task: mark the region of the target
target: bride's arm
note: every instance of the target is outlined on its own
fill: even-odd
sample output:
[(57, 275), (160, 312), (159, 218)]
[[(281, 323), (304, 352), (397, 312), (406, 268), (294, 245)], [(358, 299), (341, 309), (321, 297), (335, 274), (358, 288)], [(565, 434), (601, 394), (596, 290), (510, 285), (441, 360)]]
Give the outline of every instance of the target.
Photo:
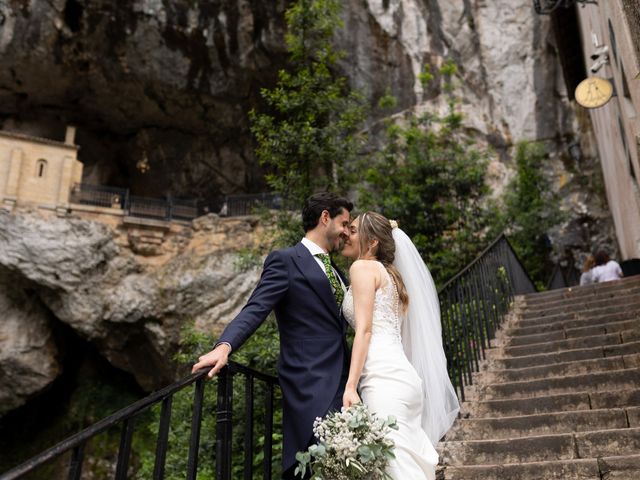
[(374, 262), (361, 260), (354, 262), (350, 269), (351, 286), (354, 302), (355, 326), (355, 335), (353, 343), (349, 374), (343, 397), (343, 406), (348, 407), (361, 401), (356, 391), (368, 351), (371, 337), (374, 301), (376, 289), (379, 283), (379, 270)]

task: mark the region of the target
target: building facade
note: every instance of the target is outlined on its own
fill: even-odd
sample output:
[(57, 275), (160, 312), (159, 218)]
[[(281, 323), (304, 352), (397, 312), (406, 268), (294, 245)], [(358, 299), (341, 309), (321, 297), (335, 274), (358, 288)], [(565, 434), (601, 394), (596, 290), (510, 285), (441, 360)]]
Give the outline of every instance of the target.
[(83, 165), (77, 158), (78, 147), (75, 143), (75, 127), (67, 127), (66, 137), (64, 142), (4, 131), (0, 131), (0, 200), (2, 208), (11, 211), (17, 206), (30, 206), (42, 209), (64, 211), (68, 210), (71, 190), (74, 184), (82, 182)]
[(639, 55), (640, 25), (635, 24), (640, 18), (640, 0), (598, 0), (597, 4), (591, 3), (580, 4), (576, 9), (587, 76), (596, 76), (608, 79), (614, 85), (614, 95), (608, 103), (600, 107), (589, 110), (600, 156), (608, 201), (614, 222), (622, 259), (640, 258), (640, 161), (639, 157), (640, 145), (640, 69)]

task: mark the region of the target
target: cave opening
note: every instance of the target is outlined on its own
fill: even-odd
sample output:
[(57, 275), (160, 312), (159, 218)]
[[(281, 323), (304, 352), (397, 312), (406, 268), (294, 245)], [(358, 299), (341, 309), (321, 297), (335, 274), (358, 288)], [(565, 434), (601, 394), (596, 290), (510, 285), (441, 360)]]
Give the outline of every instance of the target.
[[(0, 471), (5, 471), (21, 463), (75, 433), (146, 395), (131, 375), (114, 367), (100, 355), (95, 346), (80, 337), (68, 326), (58, 321), (54, 321), (54, 336), (60, 348), (61, 356), (62, 372), (54, 382), (42, 392), (29, 400), (26, 404), (0, 417)], [(42, 478), (47, 478), (45, 472), (41, 472)]]
[(72, 32), (76, 33), (81, 30), (83, 9), (82, 5), (76, 0), (67, 0), (65, 5), (64, 12), (64, 19), (66, 24)]

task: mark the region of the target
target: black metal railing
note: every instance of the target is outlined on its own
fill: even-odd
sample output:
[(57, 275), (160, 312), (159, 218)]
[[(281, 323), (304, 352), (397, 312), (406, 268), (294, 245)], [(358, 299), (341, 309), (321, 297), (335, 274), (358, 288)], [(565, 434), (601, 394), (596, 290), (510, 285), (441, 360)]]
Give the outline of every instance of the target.
[(200, 215), (198, 203), (196, 199), (163, 199), (130, 195), (129, 189), (98, 185), (84, 184), (75, 184), (71, 191), (70, 202), (79, 204), (110, 208), (120, 209), (128, 216), (166, 221), (177, 220), (190, 221)]
[(279, 195), (271, 193), (262, 193), (258, 194), (249, 194), (226, 196), (220, 214), (222, 216), (240, 216), (254, 214), (262, 208), (271, 209), (280, 209), (282, 206), (282, 199)]
[(495, 336), (495, 332), (512, 303), (514, 296), (535, 292), (536, 288), (528, 273), (504, 235), (501, 235), (471, 263), (446, 283), (439, 291), (442, 327), (443, 344), (447, 358), (449, 375), (461, 399), (464, 400), (464, 387), (473, 383), (473, 372), (479, 371), (479, 361), (485, 358), (485, 350), (490, 347), (490, 342)]
[(169, 221), (174, 220), (184, 220), (188, 221), (208, 213), (217, 213), (223, 216), (242, 216), (254, 214), (263, 208), (270, 209), (277, 209), (282, 208), (281, 196), (272, 193), (244, 194), (225, 196), (222, 202), (201, 203), (194, 199), (163, 199), (130, 195), (130, 191), (124, 188), (87, 184), (83, 183), (74, 185), (71, 190), (70, 201), (72, 203), (119, 209), (123, 210), (128, 216)]
[[(256, 384), (260, 384), (264, 397), (261, 406), (264, 438), (262, 460), (263, 479), (272, 479), (273, 461), (274, 394), (278, 385), (277, 378), (256, 371), (231, 361), (211, 383), (217, 383), (216, 428), (215, 455), (211, 458), (199, 459), (202, 420), (205, 403), (205, 382), (208, 369), (202, 370), (156, 392), (128, 406), (72, 436), (7, 472), (0, 475), (0, 480), (12, 480), (21, 478), (58, 459), (63, 455), (71, 453), (66, 476), (70, 480), (80, 480), (87, 446), (97, 436), (115, 426), (120, 426), (121, 433), (115, 470), (115, 480), (122, 480), (128, 477), (136, 419), (153, 407), (160, 405), (160, 411), (153, 472), (153, 480), (163, 479), (165, 475), (165, 466), (169, 444), (169, 433), (174, 395), (194, 383), (190, 436), (185, 476), (189, 480), (196, 480), (199, 462), (215, 462), (216, 480), (232, 480), (232, 443), (234, 436), (234, 407), (242, 407), (243, 459), (241, 463), (242, 477), (247, 480), (253, 478), (255, 441), (254, 436), (255, 423)], [(234, 402), (234, 379), (239, 376), (244, 377), (244, 402)]]
[(70, 202), (79, 204), (97, 206), (107, 208), (123, 209), (127, 201), (128, 193), (128, 189), (114, 187), (86, 184), (76, 184), (72, 187), (70, 197)]

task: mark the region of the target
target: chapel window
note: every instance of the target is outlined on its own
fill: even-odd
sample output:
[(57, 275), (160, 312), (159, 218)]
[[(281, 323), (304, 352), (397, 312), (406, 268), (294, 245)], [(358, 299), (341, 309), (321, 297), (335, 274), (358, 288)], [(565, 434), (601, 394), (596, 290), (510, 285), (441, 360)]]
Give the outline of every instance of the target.
[(47, 164), (46, 160), (42, 159), (41, 159), (37, 161), (36, 166), (36, 176), (40, 178), (41, 178), (45, 177), (47, 168)]

